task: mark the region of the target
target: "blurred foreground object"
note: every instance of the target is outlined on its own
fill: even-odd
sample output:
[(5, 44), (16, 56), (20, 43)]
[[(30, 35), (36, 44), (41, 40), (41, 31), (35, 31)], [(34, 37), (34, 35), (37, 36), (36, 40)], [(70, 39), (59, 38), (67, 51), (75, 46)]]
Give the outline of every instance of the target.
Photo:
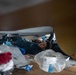
[(49, 1), (50, 0), (0, 0), (0, 14), (4, 14), (10, 12), (18, 10), (22, 8), (33, 6), (41, 3)]

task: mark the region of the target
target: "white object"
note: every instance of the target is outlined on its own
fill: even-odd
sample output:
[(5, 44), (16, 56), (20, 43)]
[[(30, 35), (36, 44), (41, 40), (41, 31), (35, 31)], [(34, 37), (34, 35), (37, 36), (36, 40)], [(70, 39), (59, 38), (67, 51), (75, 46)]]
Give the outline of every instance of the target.
[(11, 70), (14, 66), (14, 64), (13, 60), (10, 60), (8, 63), (0, 65), (0, 71), (4, 72), (7, 71)]
[(34, 59), (39, 65), (40, 69), (42, 69), (44, 71), (52, 73), (54, 72), (58, 72), (62, 71), (65, 67), (66, 65), (65, 60), (66, 60), (62, 54), (60, 53), (55, 52), (51, 49), (47, 50), (41, 52), (37, 54), (36, 54)]
[(43, 61), (43, 65), (42, 63), (41, 69), (47, 72), (52, 72), (54, 68), (53, 69), (54, 65), (54, 63), (55, 65), (57, 60), (56, 57), (50, 57), (44, 56)]
[(1, 36), (3, 34), (13, 34), (26, 35), (33, 35), (31, 36), (36, 35), (40, 36), (45, 35), (51, 33), (53, 33), (53, 27), (49, 26), (44, 26), (40, 27), (37, 27), (24, 29), (12, 31), (0, 31)]
[(29, 62), (20, 51), (18, 48), (19, 47), (15, 47), (11, 46), (10, 47), (4, 44), (0, 46), (0, 51), (5, 52), (11, 52), (12, 54), (12, 58), (14, 59), (12, 59), (14, 62), (15, 66), (23, 66), (28, 64)]

